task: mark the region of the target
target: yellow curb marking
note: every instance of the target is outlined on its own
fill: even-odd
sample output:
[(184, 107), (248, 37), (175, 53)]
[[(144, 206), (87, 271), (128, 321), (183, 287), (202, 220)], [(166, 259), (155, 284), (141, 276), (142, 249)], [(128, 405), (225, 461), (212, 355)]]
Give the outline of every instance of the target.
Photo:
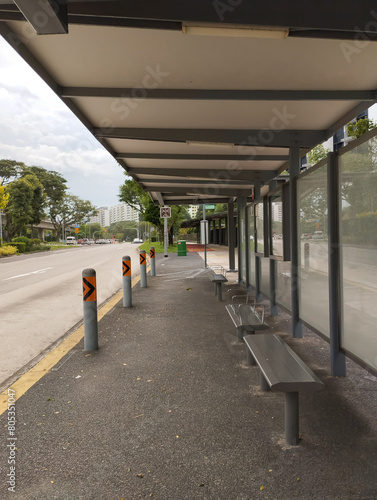
[[(11, 386), (1, 393), (0, 400), (0, 416), (8, 409), (8, 389), (12, 390), (12, 396), (16, 401), (23, 395), (37, 382), (56, 365), (58, 361), (64, 357), (67, 353), (77, 345), (84, 336), (84, 325), (82, 325), (54, 349), (50, 352), (40, 361), (27, 372), (14, 382)], [(98, 312), (98, 322), (123, 298), (123, 290), (121, 290), (104, 304)], [(131, 285), (133, 288), (140, 280), (140, 274), (132, 280)]]

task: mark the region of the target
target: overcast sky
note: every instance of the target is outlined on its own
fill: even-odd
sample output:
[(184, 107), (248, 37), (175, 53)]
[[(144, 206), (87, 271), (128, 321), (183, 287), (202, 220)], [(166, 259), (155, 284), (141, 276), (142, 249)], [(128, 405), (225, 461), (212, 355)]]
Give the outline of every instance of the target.
[(41, 79), (0, 36), (0, 159), (9, 159), (21, 161), (30, 166), (34, 165), (59, 172), (66, 180), (70, 192), (84, 199), (90, 200), (96, 207), (120, 204), (118, 197), (119, 187), (125, 180), (124, 170), (87, 130), (75, 116), (60, 100)]

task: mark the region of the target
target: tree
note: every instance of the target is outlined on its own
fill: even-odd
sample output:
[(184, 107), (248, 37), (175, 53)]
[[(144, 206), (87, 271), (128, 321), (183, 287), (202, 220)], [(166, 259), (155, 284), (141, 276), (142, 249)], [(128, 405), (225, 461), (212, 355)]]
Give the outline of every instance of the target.
[(58, 234), (62, 234), (63, 230), (67, 227), (74, 224), (81, 224), (86, 219), (97, 214), (97, 209), (92, 205), (90, 201), (81, 199), (77, 196), (68, 193), (64, 195), (62, 202), (59, 209), (56, 213), (52, 214), (51, 219)]
[(376, 123), (366, 117), (361, 119), (360, 119), (355, 122), (350, 122), (347, 126), (347, 133), (349, 137), (357, 138), (360, 137), (368, 131), (372, 129), (377, 127), (377, 123)]
[(6, 185), (22, 176), (23, 173), (26, 167), (24, 163), (6, 159), (2, 159), (0, 162), (0, 185)]
[(118, 222), (111, 224), (107, 229), (108, 234), (113, 235), (118, 235), (122, 234), (122, 237), (116, 236), (118, 240), (132, 241), (137, 235), (137, 223), (134, 221), (118, 221)]
[[(160, 232), (161, 238), (163, 233), (164, 221), (160, 217), (160, 208), (153, 203), (149, 196), (135, 180), (128, 178), (120, 188), (119, 199), (125, 203), (135, 208), (140, 212), (142, 220), (149, 222), (156, 226)], [(189, 218), (189, 215), (186, 209), (182, 206), (171, 206), (171, 217), (168, 221), (169, 229), (169, 241), (171, 245), (173, 241), (173, 235), (184, 218)]]
[(40, 223), (43, 216), (44, 200), (43, 187), (36, 176), (30, 174), (9, 183), (7, 189), (9, 196), (6, 208), (6, 221), (5, 230), (8, 240), (17, 235), (26, 234), (26, 229), (27, 225), (36, 225)]
[(0, 210), (4, 210), (6, 208), (9, 198), (9, 194), (5, 186), (0, 185)]
[(35, 175), (39, 180), (43, 186), (45, 198), (49, 216), (53, 217), (58, 211), (64, 196), (67, 190), (66, 181), (60, 173), (36, 166), (32, 166), (30, 167), (25, 167), (24, 172), (26, 175), (30, 173)]
[(144, 214), (145, 208), (148, 204), (150, 198), (140, 185), (133, 179), (127, 179), (121, 187), (120, 185), (120, 189), (119, 200), (132, 207), (138, 211), (142, 214)]
[(307, 154), (308, 161), (311, 166), (315, 166), (318, 162), (327, 157), (327, 155), (330, 150), (325, 148), (323, 145), (324, 144), (320, 144), (316, 146)]

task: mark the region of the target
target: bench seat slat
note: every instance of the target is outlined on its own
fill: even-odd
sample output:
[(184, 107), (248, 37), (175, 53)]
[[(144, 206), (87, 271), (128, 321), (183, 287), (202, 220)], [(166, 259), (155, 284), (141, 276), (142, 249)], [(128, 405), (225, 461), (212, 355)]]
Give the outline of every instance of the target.
[(322, 389), (324, 385), (320, 380), (305, 364), (287, 344), (276, 334), (261, 334), (256, 336), (252, 335), (245, 336), (244, 340), (272, 390), (287, 392), (305, 391), (312, 392)]
[(234, 324), (237, 328), (242, 326), (246, 330), (254, 331), (257, 327), (258, 330), (264, 330), (269, 328), (267, 324), (261, 321), (261, 320), (255, 312), (252, 306), (244, 304), (240, 305), (229, 304), (225, 306), (228, 313)]

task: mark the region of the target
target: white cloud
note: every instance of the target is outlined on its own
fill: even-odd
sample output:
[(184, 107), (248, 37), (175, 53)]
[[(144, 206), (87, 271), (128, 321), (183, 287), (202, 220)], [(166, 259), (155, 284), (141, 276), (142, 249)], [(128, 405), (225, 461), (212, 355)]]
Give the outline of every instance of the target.
[(66, 178), (70, 192), (90, 201), (97, 206), (115, 205), (119, 202), (118, 197), (119, 187), (125, 180), (123, 170), (56, 95), (0, 36), (0, 157), (24, 162), (28, 165), (36, 165), (59, 172)]

